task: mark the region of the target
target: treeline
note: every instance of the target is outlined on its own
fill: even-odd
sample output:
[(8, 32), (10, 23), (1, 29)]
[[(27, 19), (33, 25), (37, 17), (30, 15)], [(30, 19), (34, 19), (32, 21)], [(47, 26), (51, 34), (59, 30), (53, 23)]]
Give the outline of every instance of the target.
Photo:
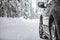
[[(37, 16), (38, 16), (37, 13), (34, 13), (34, 11), (31, 4), (29, 4), (29, 2), (26, 1), (27, 4), (24, 4), (24, 5), (22, 3), (23, 0), (3, 0), (3, 1), (0, 1), (0, 17), (20, 17), (22, 16), (27, 19), (27, 18), (33, 19), (33, 18), (39, 18)], [(29, 6), (27, 4), (29, 4)], [(30, 8), (29, 6), (31, 6)], [(24, 1), (25, 1), (25, 0)], [(24, 3), (24, 2), (23, 2)], [(22, 5), (22, 6), (21, 6)], [(25, 5), (25, 6), (24, 5)], [(26, 11), (27, 10), (27, 11)]]
[(3, 0), (5, 1), (1, 1), (0, 4), (0, 17), (19, 17), (20, 12), (18, 3), (21, 1), (17, 0)]

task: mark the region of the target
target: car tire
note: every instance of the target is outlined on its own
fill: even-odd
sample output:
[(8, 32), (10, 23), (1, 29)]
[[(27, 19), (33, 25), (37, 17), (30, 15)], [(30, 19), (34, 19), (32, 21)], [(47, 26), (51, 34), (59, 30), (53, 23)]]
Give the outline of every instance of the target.
[(43, 38), (43, 17), (44, 16), (40, 15), (40, 19), (39, 30), (39, 34), (40, 38)]

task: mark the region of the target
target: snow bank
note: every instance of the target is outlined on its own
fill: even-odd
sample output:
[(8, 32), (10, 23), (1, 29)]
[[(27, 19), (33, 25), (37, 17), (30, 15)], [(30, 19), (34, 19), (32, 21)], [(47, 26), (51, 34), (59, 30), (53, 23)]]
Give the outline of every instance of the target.
[(23, 17), (17, 18), (8, 18), (2, 17), (4, 18), (0, 17), (0, 25), (3, 24), (12, 24), (23, 23), (25, 22), (26, 23), (38, 22), (39, 22), (39, 19), (24, 19)]

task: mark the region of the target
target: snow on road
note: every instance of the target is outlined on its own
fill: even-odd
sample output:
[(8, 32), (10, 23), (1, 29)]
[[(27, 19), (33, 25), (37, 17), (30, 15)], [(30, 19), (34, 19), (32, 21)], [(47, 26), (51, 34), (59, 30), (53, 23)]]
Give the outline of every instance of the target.
[(39, 19), (25, 19), (22, 17), (20, 18), (0, 18), (0, 40), (43, 40), (39, 38)]

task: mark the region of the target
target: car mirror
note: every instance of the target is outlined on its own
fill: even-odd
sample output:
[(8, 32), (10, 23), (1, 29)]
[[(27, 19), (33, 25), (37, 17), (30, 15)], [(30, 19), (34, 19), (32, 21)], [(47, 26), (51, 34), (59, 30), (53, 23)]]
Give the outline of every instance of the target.
[(44, 2), (38, 2), (38, 7), (43, 8), (47, 8), (44, 6)]

